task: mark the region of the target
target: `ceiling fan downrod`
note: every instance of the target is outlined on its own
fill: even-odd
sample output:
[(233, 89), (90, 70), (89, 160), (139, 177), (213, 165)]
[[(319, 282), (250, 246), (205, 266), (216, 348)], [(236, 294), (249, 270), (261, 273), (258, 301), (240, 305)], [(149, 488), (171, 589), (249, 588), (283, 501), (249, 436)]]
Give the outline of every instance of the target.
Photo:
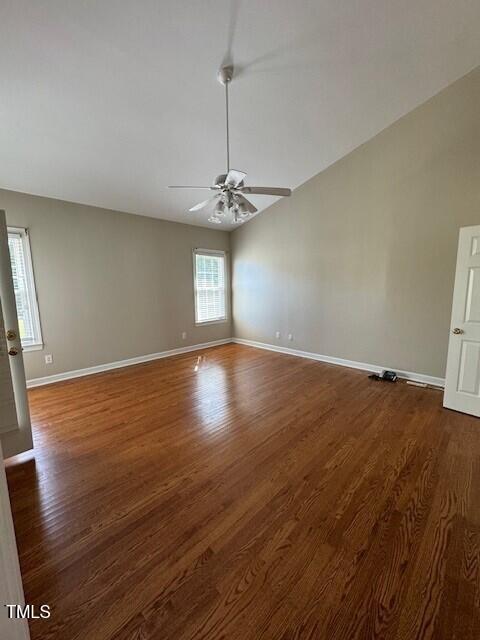
[(231, 81), (233, 77), (234, 69), (233, 65), (227, 65), (220, 68), (217, 74), (217, 78), (220, 83), (225, 87), (225, 97), (226, 119), (226, 149), (227, 171), (227, 175), (230, 170), (230, 151), (229, 146), (230, 142), (229, 135), (229, 101), (228, 86)]

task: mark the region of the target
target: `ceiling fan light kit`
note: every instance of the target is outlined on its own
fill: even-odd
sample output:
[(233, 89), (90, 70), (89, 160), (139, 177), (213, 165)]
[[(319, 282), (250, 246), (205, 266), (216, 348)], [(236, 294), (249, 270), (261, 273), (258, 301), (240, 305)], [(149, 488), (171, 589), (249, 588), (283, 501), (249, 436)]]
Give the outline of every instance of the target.
[(205, 208), (209, 209), (214, 204), (213, 211), (208, 219), (209, 223), (220, 224), (224, 221), (230, 224), (240, 224), (257, 212), (257, 208), (246, 198), (244, 194), (280, 196), (291, 196), (291, 190), (287, 188), (267, 187), (250, 187), (245, 185), (244, 180), (246, 176), (245, 172), (230, 168), (229, 114), (229, 104), (228, 87), (233, 77), (234, 71), (233, 65), (221, 66), (217, 74), (217, 79), (225, 88), (226, 124), (226, 152), (227, 170), (225, 174), (218, 175), (211, 187), (197, 186), (169, 186), (169, 188), (194, 189), (206, 189), (216, 191), (215, 195), (189, 209), (190, 212), (195, 212)]

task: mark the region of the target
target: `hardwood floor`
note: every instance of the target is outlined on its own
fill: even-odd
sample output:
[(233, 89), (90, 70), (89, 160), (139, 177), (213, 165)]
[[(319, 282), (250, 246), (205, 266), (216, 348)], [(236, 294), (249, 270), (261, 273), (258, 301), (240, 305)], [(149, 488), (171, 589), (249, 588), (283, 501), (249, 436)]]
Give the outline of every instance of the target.
[(7, 469), (27, 602), (52, 605), (52, 618), (30, 622), (33, 639), (132, 640), (231, 640), (480, 639), (480, 420), (442, 409), (440, 391), (372, 381), (362, 372), (233, 344), (32, 390), (30, 394), (37, 460), (9, 463)]

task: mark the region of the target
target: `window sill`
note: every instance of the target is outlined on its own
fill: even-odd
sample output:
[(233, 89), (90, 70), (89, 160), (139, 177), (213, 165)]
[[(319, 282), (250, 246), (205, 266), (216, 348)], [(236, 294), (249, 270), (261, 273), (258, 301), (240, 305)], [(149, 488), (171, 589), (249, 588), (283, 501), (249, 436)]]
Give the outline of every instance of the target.
[(205, 321), (199, 322), (195, 322), (195, 326), (199, 327), (202, 326), (220, 324), (224, 324), (230, 321), (229, 320), (228, 318), (222, 318), (224, 319), (212, 320)]
[(38, 344), (32, 344), (27, 346), (23, 346), (22, 349), (23, 353), (27, 352), (43, 350), (44, 348), (44, 344), (40, 343)]

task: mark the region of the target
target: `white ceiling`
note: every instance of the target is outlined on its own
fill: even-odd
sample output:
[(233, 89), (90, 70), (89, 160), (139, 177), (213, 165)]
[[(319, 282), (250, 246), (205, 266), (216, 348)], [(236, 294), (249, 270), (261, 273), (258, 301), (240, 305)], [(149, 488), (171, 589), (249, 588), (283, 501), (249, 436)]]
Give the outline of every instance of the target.
[[(240, 70), (231, 87), (231, 166), (248, 172), (247, 184), (296, 187), (480, 63), (480, 0), (101, 0), (2, 0), (0, 7), (0, 187), (173, 220), (208, 226), (205, 213), (189, 214), (187, 208), (205, 197), (205, 191), (167, 191), (166, 184), (208, 184), (225, 168), (224, 111), (223, 89), (215, 80), (217, 68), (226, 56), (231, 56)], [(272, 198), (252, 197), (257, 206), (268, 206)]]

